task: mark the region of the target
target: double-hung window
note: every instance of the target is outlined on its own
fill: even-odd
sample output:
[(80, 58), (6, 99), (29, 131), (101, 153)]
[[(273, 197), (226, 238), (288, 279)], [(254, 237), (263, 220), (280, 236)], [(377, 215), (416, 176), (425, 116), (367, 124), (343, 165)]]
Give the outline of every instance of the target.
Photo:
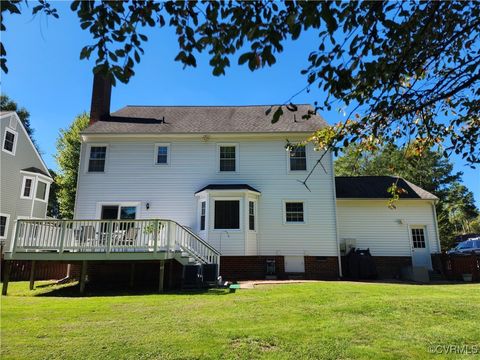
[(46, 201), (46, 197), (48, 184), (45, 182), (38, 180), (37, 183), (36, 189), (36, 193), (35, 198), (44, 201)]
[(289, 161), (290, 171), (304, 171), (307, 169), (306, 160), (306, 149), (304, 145), (300, 145), (293, 147), (289, 152)]
[(206, 201), (202, 201), (201, 203), (200, 216), (200, 229), (201, 231), (205, 230), (206, 216)]
[(31, 199), (32, 198), (34, 185), (35, 178), (33, 177), (24, 176), (23, 181), (22, 191), (21, 194), (21, 198), (27, 199)]
[(170, 161), (170, 154), (169, 144), (156, 144), (155, 147), (155, 164), (160, 165), (169, 165)]
[(2, 239), (2, 240), (6, 238), (8, 230), (9, 219), (9, 215), (7, 214), (0, 214), (0, 239)]
[(249, 201), (249, 230), (254, 231), (255, 231), (255, 202), (253, 201)]
[(219, 145), (219, 168), (220, 172), (234, 172), (237, 170), (237, 166), (236, 162), (237, 158), (237, 147), (234, 145)]
[(303, 202), (285, 202), (285, 222), (288, 223), (305, 223), (304, 204)]
[(2, 150), (13, 155), (15, 155), (17, 139), (17, 132), (11, 129), (7, 128), (5, 128), (4, 139), (2, 146)]
[(107, 147), (105, 146), (92, 146), (91, 145), (90, 150), (88, 165), (88, 172), (104, 172), (105, 170), (105, 166)]

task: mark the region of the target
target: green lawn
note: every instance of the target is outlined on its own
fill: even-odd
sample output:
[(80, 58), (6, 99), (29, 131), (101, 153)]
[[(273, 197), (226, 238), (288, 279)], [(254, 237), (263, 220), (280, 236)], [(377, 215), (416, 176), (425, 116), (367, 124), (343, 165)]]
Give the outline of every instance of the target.
[[(44, 286), (32, 292), (28, 291), (28, 283), (9, 283), (9, 297), (1, 297), (1, 359), (168, 359), (233, 358), (252, 359), (256, 358), (297, 359), (317, 358), (368, 359), (443, 358), (444, 355), (433, 355), (427, 351), (430, 345), (480, 345), (480, 285), (439, 285), (433, 286), (328, 282), (288, 285), (266, 286), (229, 293), (223, 290), (212, 290), (201, 293), (195, 293), (101, 296), (76, 297), (74, 289)], [(469, 360), (476, 356), (465, 355)]]

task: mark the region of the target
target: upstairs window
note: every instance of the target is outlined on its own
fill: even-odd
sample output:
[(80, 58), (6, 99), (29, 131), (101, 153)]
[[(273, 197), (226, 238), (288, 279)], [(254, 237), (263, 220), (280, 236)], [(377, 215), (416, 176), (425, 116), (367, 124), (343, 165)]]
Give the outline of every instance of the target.
[(22, 193), (21, 196), (23, 198), (31, 199), (32, 197), (33, 190), (34, 178), (25, 176), (23, 179)]
[(157, 144), (155, 147), (155, 163), (158, 165), (168, 165), (169, 163), (169, 145), (167, 144)]
[(306, 153), (305, 146), (299, 145), (300, 146), (296, 146), (290, 150), (289, 155), (290, 167), (290, 171), (304, 171), (307, 169), (306, 164)]
[(233, 229), (240, 229), (240, 200), (215, 200), (215, 210), (214, 229), (224, 230)]
[(36, 199), (42, 200), (44, 201), (46, 200), (47, 188), (48, 184), (44, 182), (39, 180), (37, 183), (36, 192)]
[(220, 166), (219, 168), (221, 172), (235, 172), (236, 170), (236, 155), (237, 150), (235, 145), (221, 145), (219, 148), (219, 156)]
[(255, 202), (251, 201), (249, 201), (249, 230), (254, 231), (255, 229)]
[(206, 214), (206, 203), (207, 202), (203, 201), (201, 203), (200, 221), (200, 229), (201, 231), (205, 230)]
[(285, 205), (285, 219), (286, 223), (303, 223), (304, 221), (304, 203), (302, 202), (286, 202)]
[(4, 139), (2, 147), (2, 150), (13, 155), (15, 155), (16, 146), (17, 138), (17, 133), (14, 131), (6, 127), (4, 135)]
[(90, 153), (88, 165), (88, 172), (104, 172), (105, 168), (106, 152), (106, 146), (91, 146), (90, 149)]

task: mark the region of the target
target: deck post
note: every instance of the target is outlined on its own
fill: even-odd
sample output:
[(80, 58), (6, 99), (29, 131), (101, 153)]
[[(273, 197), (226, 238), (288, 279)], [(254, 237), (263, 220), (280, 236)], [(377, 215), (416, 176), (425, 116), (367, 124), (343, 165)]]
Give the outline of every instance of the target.
[(87, 261), (83, 260), (85, 261), (82, 261), (80, 279), (80, 293), (83, 294), (85, 289), (85, 285), (87, 266)]
[(62, 222), (61, 224), (60, 231), (60, 247), (59, 252), (61, 253), (65, 252), (64, 251), (66, 231), (66, 222)]
[(162, 293), (164, 290), (164, 278), (165, 262), (164, 260), (160, 260), (159, 277), (159, 293)]
[(31, 263), (29, 283), (29, 289), (32, 290), (34, 289), (35, 273), (36, 260), (32, 260)]
[(2, 295), (6, 296), (7, 295), (8, 285), (10, 279), (11, 267), (11, 261), (5, 261), (5, 267), (3, 276), (3, 280)]
[(133, 261), (131, 264), (130, 270), (130, 274), (129, 287), (132, 288), (133, 288), (134, 284), (135, 268), (135, 264)]
[(154, 239), (154, 253), (157, 253), (158, 245), (158, 238), (159, 224), (158, 220), (155, 220), (154, 225), (154, 235), (153, 233)]

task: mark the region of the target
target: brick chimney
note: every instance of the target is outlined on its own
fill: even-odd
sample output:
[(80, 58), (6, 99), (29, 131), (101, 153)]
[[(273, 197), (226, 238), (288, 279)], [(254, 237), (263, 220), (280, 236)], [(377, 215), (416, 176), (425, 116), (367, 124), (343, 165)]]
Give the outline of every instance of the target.
[(109, 119), (110, 115), (111, 87), (112, 88), (110, 79), (104, 75), (98, 73), (94, 75), (92, 95), (90, 115), (90, 125), (98, 121), (105, 121)]

